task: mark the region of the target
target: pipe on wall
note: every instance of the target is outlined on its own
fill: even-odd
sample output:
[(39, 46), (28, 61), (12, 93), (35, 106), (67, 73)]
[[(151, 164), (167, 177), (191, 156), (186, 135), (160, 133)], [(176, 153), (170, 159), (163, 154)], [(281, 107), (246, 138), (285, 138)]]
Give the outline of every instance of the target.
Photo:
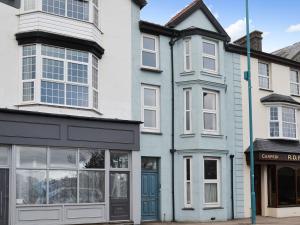
[(234, 155), (230, 155), (231, 165), (231, 211), (232, 215), (231, 216), (232, 219), (235, 219), (235, 213), (234, 206), (235, 208), (234, 201)]

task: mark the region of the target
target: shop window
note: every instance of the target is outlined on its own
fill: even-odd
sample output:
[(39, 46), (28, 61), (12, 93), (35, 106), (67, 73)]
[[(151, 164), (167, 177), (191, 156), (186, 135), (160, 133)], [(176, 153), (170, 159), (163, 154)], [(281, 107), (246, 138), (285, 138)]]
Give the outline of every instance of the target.
[(268, 195), (269, 193), (268, 200), (268, 206), (271, 207), (276, 207), (277, 203), (277, 182), (276, 167), (275, 165), (272, 165), (268, 166)]
[(8, 155), (9, 155), (9, 151), (7, 147), (0, 146), (0, 166), (7, 166), (9, 164), (9, 160)]
[(296, 193), (295, 174), (295, 170), (291, 168), (287, 167), (285, 167), (278, 170), (278, 197), (279, 205), (283, 205), (281, 206), (288, 205), (295, 205), (296, 203), (296, 198), (295, 200)]
[(129, 158), (128, 153), (115, 152), (111, 152), (110, 157), (111, 164), (111, 168), (125, 169), (129, 167), (128, 166), (129, 162), (128, 163)]

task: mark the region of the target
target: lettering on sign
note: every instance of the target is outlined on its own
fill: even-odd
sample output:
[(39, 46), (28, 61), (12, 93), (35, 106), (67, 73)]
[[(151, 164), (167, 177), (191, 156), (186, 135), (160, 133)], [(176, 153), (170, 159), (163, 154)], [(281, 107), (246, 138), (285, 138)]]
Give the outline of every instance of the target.
[(283, 161), (296, 162), (300, 162), (300, 154), (296, 154), (282, 153), (259, 153), (259, 160), (264, 161)]

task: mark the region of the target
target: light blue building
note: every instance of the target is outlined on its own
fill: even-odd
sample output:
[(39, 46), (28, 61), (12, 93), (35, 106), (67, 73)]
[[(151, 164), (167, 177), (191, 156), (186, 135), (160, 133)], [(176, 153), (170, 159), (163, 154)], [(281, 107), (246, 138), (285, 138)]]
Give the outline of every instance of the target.
[[(196, 0), (175, 16), (164, 26), (142, 21), (134, 27), (132, 44), (133, 52), (133, 71), (137, 71), (133, 76), (133, 119), (144, 121), (141, 131), (141, 141), (142, 171), (141, 216), (143, 221), (150, 220), (175, 221), (197, 221), (224, 220), (244, 217), (243, 158), (241, 97), (240, 56), (226, 51), (225, 47), (231, 40), (222, 27), (201, 0)], [(135, 10), (133, 14), (133, 20), (138, 21), (139, 17), (139, 10)]]

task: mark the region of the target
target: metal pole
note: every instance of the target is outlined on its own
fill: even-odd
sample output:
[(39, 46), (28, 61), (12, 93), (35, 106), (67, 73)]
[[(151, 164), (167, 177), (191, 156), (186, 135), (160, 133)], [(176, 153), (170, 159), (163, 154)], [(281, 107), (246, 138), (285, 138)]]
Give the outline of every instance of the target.
[(249, 23), (249, 0), (246, 0), (246, 22), (247, 42), (247, 59), (248, 69), (247, 73), (248, 87), (248, 91), (249, 111), (249, 126), (250, 146), (250, 153), (251, 181), (251, 214), (252, 224), (256, 224), (256, 198), (255, 194), (254, 173), (254, 166), (253, 137), (253, 125), (252, 120), (253, 122), (252, 116), (253, 118), (252, 111), (252, 94), (251, 73), (251, 53)]

